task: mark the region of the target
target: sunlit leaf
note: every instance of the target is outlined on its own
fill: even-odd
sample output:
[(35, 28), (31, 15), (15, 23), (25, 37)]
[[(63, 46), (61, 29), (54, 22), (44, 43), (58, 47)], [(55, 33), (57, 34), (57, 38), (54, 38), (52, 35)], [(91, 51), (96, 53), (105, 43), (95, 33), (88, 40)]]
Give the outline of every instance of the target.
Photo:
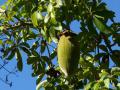
[(48, 12), (52, 12), (53, 8), (52, 3), (49, 3), (48, 8), (47, 7)]
[(53, 42), (58, 43), (58, 40), (55, 29), (53, 28), (52, 27), (49, 31), (50, 37), (51, 38)]
[(59, 23), (58, 26), (54, 27), (55, 31), (56, 30), (62, 31), (63, 29), (62, 25)]
[(57, 5), (54, 7), (58, 7), (62, 6), (62, 0), (56, 0)]
[(97, 18), (95, 16), (94, 19), (94, 23), (98, 29), (102, 32), (106, 34), (108, 34), (112, 32), (112, 30), (101, 21)]
[(118, 75), (119, 77), (120, 73), (120, 67), (113, 67), (111, 70), (111, 74), (114, 75)]
[(45, 80), (41, 82), (37, 85), (36, 90), (40, 90), (41, 87), (45, 85), (45, 84), (49, 81)]
[(91, 89), (91, 86), (92, 88), (95, 82), (91, 82), (89, 83), (85, 86), (85, 90), (87, 90)]
[(110, 79), (108, 78), (104, 80), (105, 87), (108, 88), (109, 88), (110, 84)]
[(49, 21), (50, 17), (50, 16), (51, 15), (47, 14), (44, 19), (44, 23), (47, 23)]
[(0, 31), (1, 31), (5, 28), (3, 26), (0, 26)]
[(99, 90), (100, 84), (101, 83), (98, 83), (94, 84), (93, 90)]
[(117, 86), (117, 90), (119, 90), (120, 88), (120, 83), (118, 83)]
[(36, 84), (37, 85), (38, 85), (42, 79), (44, 75), (45, 74), (41, 74), (37, 77)]
[(42, 20), (42, 16), (40, 12), (39, 11), (35, 11), (31, 16), (32, 22), (34, 26), (38, 26), (38, 21), (41, 20)]

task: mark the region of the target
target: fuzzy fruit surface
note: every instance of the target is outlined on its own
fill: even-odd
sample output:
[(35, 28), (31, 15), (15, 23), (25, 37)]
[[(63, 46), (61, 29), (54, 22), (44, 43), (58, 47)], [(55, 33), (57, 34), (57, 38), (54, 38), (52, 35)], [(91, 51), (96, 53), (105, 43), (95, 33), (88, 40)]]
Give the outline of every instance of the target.
[(65, 75), (66, 76), (73, 75), (76, 71), (78, 67), (79, 60), (80, 54), (80, 48), (79, 50), (80, 46), (78, 40), (77, 41), (76, 36), (74, 33), (73, 36), (70, 32), (70, 34), (64, 35), (61, 36), (59, 41), (58, 44), (58, 50), (57, 48), (58, 52), (57, 50), (58, 54), (58, 63), (60, 68)]

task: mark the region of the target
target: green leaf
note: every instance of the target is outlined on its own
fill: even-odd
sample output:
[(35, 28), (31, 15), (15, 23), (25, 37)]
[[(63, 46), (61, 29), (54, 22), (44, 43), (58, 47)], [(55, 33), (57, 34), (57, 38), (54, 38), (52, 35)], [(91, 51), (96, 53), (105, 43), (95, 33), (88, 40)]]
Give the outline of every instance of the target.
[(46, 34), (45, 30), (41, 29), (41, 32), (42, 36), (46, 36)]
[(36, 85), (38, 85), (44, 76), (44, 74), (40, 74), (37, 79), (36, 81)]
[(40, 12), (41, 11), (33, 11), (35, 12), (31, 15), (31, 19), (34, 26), (38, 26), (38, 21), (41, 20), (42, 20), (42, 16)]
[(39, 69), (42, 70), (38, 72), (42, 73), (43, 71), (45, 74), (45, 70), (46, 64), (44, 60), (43, 62), (41, 58), (40, 60), (41, 60), (39, 65)]
[(103, 17), (105, 19), (110, 19), (114, 17), (115, 17), (115, 13), (112, 11), (111, 11), (104, 9), (105, 10), (96, 11), (95, 14), (99, 17)]
[(111, 74), (114, 75), (120, 76), (120, 67), (113, 67), (111, 70)]
[(95, 83), (93, 89), (94, 90), (99, 90), (100, 84), (101, 83)]
[(22, 71), (23, 69), (23, 64), (21, 54), (18, 48), (16, 50), (16, 58), (18, 62), (17, 63), (17, 67), (19, 71)]
[(46, 47), (45, 46), (41, 46), (41, 49), (40, 50), (42, 54), (44, 52)]
[(47, 41), (43, 40), (41, 42), (41, 49), (40, 50), (42, 54), (45, 50), (46, 48), (46, 42)]
[(22, 71), (23, 69), (23, 63), (20, 59), (17, 63), (17, 67), (19, 71)]
[(85, 86), (85, 90), (90, 90), (91, 88), (91, 86), (92, 88), (95, 82), (91, 82), (89, 83)]
[(59, 25), (53, 28), (56, 30), (62, 31), (63, 29), (62, 25), (61, 24), (57, 24)]
[(0, 26), (0, 31), (1, 31), (5, 28), (3, 26)]
[(57, 36), (56, 33), (55, 29), (53, 28), (52, 27), (49, 31), (50, 37), (54, 43), (58, 43), (58, 40), (56, 36)]
[(112, 56), (111, 54), (110, 56), (112, 60), (116, 65), (116, 66), (120, 66), (120, 51), (119, 50), (115, 50), (112, 52)]
[(92, 34), (96, 34), (97, 36), (97, 32), (95, 26), (94, 28), (94, 24), (91, 18), (87, 19), (86, 23), (90, 33)]
[(55, 58), (57, 55), (57, 51), (55, 49), (51, 54), (50, 56), (51, 60)]
[(107, 52), (108, 52), (107, 47), (104, 45), (99, 45), (99, 48), (104, 51)]
[(100, 74), (100, 78), (101, 76), (100, 81), (102, 81), (108, 78), (109, 74), (107, 71), (103, 70), (102, 70)]
[(53, 8), (52, 3), (49, 3), (47, 10), (48, 12), (52, 12)]
[(51, 17), (50, 21), (52, 25), (53, 23), (54, 25), (57, 24), (56, 18), (55, 17)]
[(21, 46), (20, 47), (27, 55), (31, 55), (31, 53), (29, 49), (25, 47)]
[(46, 62), (47, 62), (48, 65), (52, 64), (51, 63), (50, 59), (46, 56), (41, 56), (41, 59)]
[(117, 89), (115, 90), (119, 90), (120, 88), (120, 83), (117, 84)]
[(50, 17), (49, 13), (48, 15), (47, 13), (44, 19), (44, 23), (47, 23), (49, 21)]
[(36, 90), (40, 90), (41, 87), (48, 83), (48, 82), (49, 81), (45, 80), (41, 82), (36, 86)]
[(27, 60), (27, 64), (29, 65), (30, 64), (36, 63), (37, 62), (39, 58), (35, 56), (29, 56)]
[(13, 41), (8, 39), (8, 40), (5, 41), (6, 44), (13, 44), (14, 42)]
[(42, 15), (40, 11), (37, 11), (37, 17), (36, 15), (37, 19), (38, 20), (42, 20), (43, 19)]
[(23, 42), (19, 44), (22, 46), (26, 46), (24, 47), (30, 48), (30, 46), (27, 42)]
[(33, 50), (32, 51), (33, 56), (40, 57), (39, 53), (37, 51)]
[(6, 48), (4, 51), (3, 58), (4, 58), (11, 52), (12, 48)]
[(8, 31), (4, 30), (4, 34), (7, 35), (8, 39), (9, 37), (10, 39), (11, 35)]
[(28, 41), (29, 40), (34, 39), (36, 39), (37, 35), (38, 34), (36, 34), (32, 31), (30, 30), (28, 35), (27, 36)]
[(31, 17), (32, 22), (34, 26), (38, 26), (37, 17), (36, 16), (36, 12), (34, 12)]
[(39, 42), (37, 41), (35, 41), (32, 46), (31, 50), (36, 50), (38, 48), (39, 44)]
[(55, 90), (72, 90), (74, 89), (69, 89), (71, 88), (67, 85), (57, 85), (59, 86), (55, 87)]
[(3, 42), (0, 38), (0, 45), (4, 43)]
[(5, 59), (9, 60), (12, 60), (15, 55), (16, 49), (13, 49), (10, 53), (8, 57)]
[(99, 18), (94, 17), (94, 23), (99, 30), (104, 33), (107, 34), (111, 33), (112, 31), (108, 26), (98, 19)]
[(114, 43), (115, 41), (118, 45), (119, 47), (120, 45), (120, 34), (118, 33), (116, 33), (113, 37)]
[(0, 8), (0, 13), (4, 13), (6, 11), (4, 9)]
[(54, 7), (58, 7), (62, 6), (62, 0), (56, 0), (57, 5)]
[(109, 88), (110, 84), (110, 79), (108, 78), (104, 80), (105, 87), (108, 88)]
[(97, 53), (99, 54), (95, 55), (94, 59), (96, 60), (100, 60), (100, 58), (101, 58), (107, 53)]
[(102, 60), (100, 64), (101, 66), (100, 65), (101, 69), (103, 68), (104, 69), (108, 69), (109, 67), (109, 55), (107, 55), (105, 54), (102, 58)]

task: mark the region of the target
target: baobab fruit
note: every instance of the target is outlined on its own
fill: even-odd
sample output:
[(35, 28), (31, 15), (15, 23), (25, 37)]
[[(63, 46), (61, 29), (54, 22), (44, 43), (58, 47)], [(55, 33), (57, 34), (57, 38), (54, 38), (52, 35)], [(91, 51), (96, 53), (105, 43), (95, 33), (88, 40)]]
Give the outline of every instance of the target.
[(76, 34), (69, 31), (66, 32), (61, 36), (59, 41), (58, 44), (57, 52), (58, 56), (58, 63), (61, 70), (65, 75), (65, 76), (69, 76), (74, 74), (77, 70), (79, 61), (80, 53), (80, 47), (79, 42), (77, 38), (77, 35)]

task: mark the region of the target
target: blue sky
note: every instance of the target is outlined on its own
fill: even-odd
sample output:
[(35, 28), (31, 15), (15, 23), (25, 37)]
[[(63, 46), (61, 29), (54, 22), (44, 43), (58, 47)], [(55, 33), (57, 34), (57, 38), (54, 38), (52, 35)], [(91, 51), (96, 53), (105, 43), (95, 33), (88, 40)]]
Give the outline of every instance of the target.
[[(31, 67), (25, 64), (27, 63), (25, 61), (24, 66), (24, 70), (22, 72), (18, 73), (17, 72), (17, 76), (13, 75), (10, 75), (10, 79), (9, 77), (10, 81), (14, 82), (13, 83), (13, 85), (14, 86), (10, 87), (1, 81), (0, 82), (0, 90), (35, 90), (36, 86), (36, 79), (32, 77), (31, 76), (32, 70), (31, 72)], [(120, 20), (120, 0), (102, 0), (106, 2), (109, 9), (114, 11), (116, 12), (116, 16), (115, 20), (119, 22)], [(75, 22), (71, 23), (71, 29), (73, 30), (77, 30), (78, 32), (79, 28), (79, 23), (77, 21), (73, 21)], [(14, 60), (8, 64), (9, 65), (5, 67), (7, 68), (8, 66), (10, 70), (14, 68), (14, 66), (16, 63), (16, 61)], [(5, 78), (4, 73), (7, 73), (3, 70), (0, 70), (0, 77), (1, 77)], [(0, 0), (0, 5), (4, 3), (4, 1), (7, 1), (5, 0)], [(27, 56), (22, 57), (24, 58)]]

